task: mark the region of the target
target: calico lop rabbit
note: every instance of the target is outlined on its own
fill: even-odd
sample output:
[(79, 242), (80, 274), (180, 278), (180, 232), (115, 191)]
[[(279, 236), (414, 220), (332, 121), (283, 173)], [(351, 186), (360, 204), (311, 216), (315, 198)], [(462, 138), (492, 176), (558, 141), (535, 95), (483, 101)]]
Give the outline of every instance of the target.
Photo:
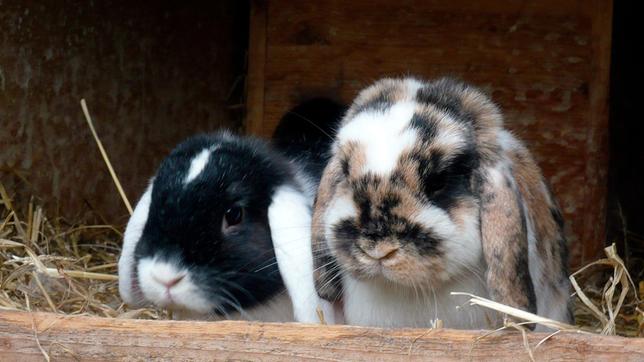
[(360, 92), (342, 121), (332, 148), (332, 156), (322, 176), (315, 206), (312, 227), (316, 288), (321, 297), (330, 301), (341, 301), (347, 324), (382, 326), (430, 326), (437, 317), (449, 328), (486, 328), (496, 318), (477, 308), (455, 308), (464, 301), (449, 294), (453, 291), (468, 292), (553, 319), (570, 323), (572, 316), (568, 305), (567, 248), (560, 211), (536, 163), (524, 145), (504, 128), (501, 113), (488, 97), (472, 86), (450, 79), (427, 82), (411, 78), (381, 80)]
[[(178, 311), (182, 318), (225, 318), (318, 323), (317, 307), (329, 308), (328, 303), (319, 300), (314, 287), (310, 234), (313, 199), (322, 170), (328, 158), (331, 135), (344, 109), (332, 102), (316, 98), (295, 108), (283, 118), (270, 144), (255, 138), (236, 136), (228, 132), (195, 136), (178, 145), (162, 163), (137, 205), (125, 231), (123, 248), (119, 263), (119, 290), (124, 301), (132, 307), (150, 303)], [(292, 306), (289, 297), (305, 302)]]

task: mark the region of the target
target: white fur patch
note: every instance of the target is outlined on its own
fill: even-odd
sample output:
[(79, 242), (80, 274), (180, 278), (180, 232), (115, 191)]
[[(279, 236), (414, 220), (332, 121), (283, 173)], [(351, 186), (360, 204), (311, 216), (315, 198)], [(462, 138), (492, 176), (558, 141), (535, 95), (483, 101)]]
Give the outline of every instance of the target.
[(342, 220), (348, 218), (357, 218), (358, 212), (352, 199), (347, 196), (340, 196), (333, 199), (324, 214), (324, 228), (326, 240), (333, 240), (332, 231), (332, 227), (337, 224)]
[(129, 220), (125, 231), (121, 255), (118, 262), (119, 286), (119, 292), (123, 300), (130, 306), (139, 306), (143, 303), (142, 296), (138, 290), (133, 290), (133, 283), (136, 282), (132, 279), (135, 266), (134, 253), (138, 242), (141, 237), (148, 218), (152, 192), (152, 181), (137, 204), (133, 213)]
[(310, 323), (319, 323), (317, 312), (318, 307), (323, 309), (328, 322), (333, 323), (331, 319), (332, 314), (325, 312), (333, 310), (328, 302), (321, 300), (318, 296), (314, 285), (313, 270), (313, 260), (311, 238), (311, 222), (312, 216), (311, 205), (312, 201), (301, 192), (290, 186), (281, 186), (275, 193), (268, 209), (268, 217), (275, 254), (279, 270), (293, 305), (295, 320), (299, 322)]
[(210, 158), (211, 153), (213, 152), (213, 148), (204, 149), (197, 154), (191, 161), (188, 173), (184, 180), (184, 184), (188, 184), (198, 177), (202, 173), (206, 166)]
[(457, 150), (461, 149), (467, 145), (467, 141), (464, 136), (464, 132), (459, 126), (455, 126), (456, 122), (450, 119), (447, 120), (447, 126), (439, 127), (439, 132), (437, 136), (432, 140), (432, 146), (451, 150), (453, 154)]
[[(190, 273), (174, 264), (156, 259), (150, 258), (144, 258), (139, 260), (138, 267), (138, 273), (141, 289), (146, 299), (155, 304), (162, 307), (177, 307), (200, 313), (209, 313), (214, 309), (215, 305), (202, 296), (201, 290), (192, 281)], [(171, 280), (183, 276), (182, 280), (168, 290), (164, 283)]]
[[(477, 329), (490, 328), (495, 325), (488, 323), (488, 315), (490, 321), (494, 321), (494, 315), (479, 307), (457, 307), (464, 304), (463, 297), (451, 296), (449, 292), (467, 292), (486, 297), (487, 293), (484, 283), (477, 277), (472, 274), (467, 274), (438, 289), (421, 291), (416, 289), (385, 282), (372, 280), (368, 281), (359, 281), (348, 275), (343, 277), (344, 295), (344, 313), (347, 324), (365, 326), (373, 326), (389, 328), (394, 327), (433, 327), (436, 319), (443, 320), (445, 328), (470, 329)], [(482, 268), (482, 261), (478, 262), (477, 267)]]
[(211, 313), (207, 314), (197, 313), (193, 311), (182, 310), (178, 310), (173, 313), (174, 319), (193, 320), (240, 320), (270, 322), (294, 322), (293, 309), (291, 303), (290, 298), (286, 292), (280, 292), (275, 296), (268, 300), (252, 308), (245, 309), (240, 312), (231, 312), (224, 315), (220, 315)]
[(498, 132), (497, 140), (500, 145), (501, 145), (502, 149), (508, 151), (517, 149), (521, 147), (520, 142), (509, 132), (505, 130), (502, 130)]
[(407, 78), (403, 80), (407, 89), (407, 94), (408, 94), (410, 98), (414, 98), (416, 95), (419, 89), (423, 88), (423, 83), (420, 81), (414, 78)]
[(368, 111), (357, 114), (350, 122), (340, 129), (337, 138), (340, 145), (352, 141), (358, 142), (363, 147), (366, 154), (366, 163), (364, 172), (373, 172), (379, 174), (388, 174), (394, 169), (401, 154), (415, 145), (417, 138), (416, 131), (408, 127), (415, 111), (416, 103), (409, 101), (397, 103), (383, 112), (373, 111)]
[(504, 175), (506, 174), (510, 175), (509, 167), (506, 162), (502, 162), (493, 167), (487, 169), (487, 180), (495, 189), (502, 186), (505, 181)]
[[(528, 247), (529, 271), (535, 292), (537, 304), (537, 315), (567, 323), (569, 323), (568, 316), (568, 301), (569, 297), (568, 284), (553, 286), (550, 281), (557, 278), (545, 276), (546, 268), (538, 250), (536, 236), (534, 229), (534, 223), (524, 202), (523, 206), (527, 221)], [(537, 324), (536, 331), (550, 331), (550, 329)]]
[(462, 225), (456, 224), (444, 210), (438, 207), (432, 206), (426, 206), (415, 216), (414, 220), (438, 235), (444, 241), (443, 248), (445, 263), (445, 275), (441, 276), (444, 280), (450, 276), (461, 273), (463, 270), (464, 266), (477, 266), (483, 256), (479, 230), (478, 214), (474, 212), (470, 215), (463, 216)]

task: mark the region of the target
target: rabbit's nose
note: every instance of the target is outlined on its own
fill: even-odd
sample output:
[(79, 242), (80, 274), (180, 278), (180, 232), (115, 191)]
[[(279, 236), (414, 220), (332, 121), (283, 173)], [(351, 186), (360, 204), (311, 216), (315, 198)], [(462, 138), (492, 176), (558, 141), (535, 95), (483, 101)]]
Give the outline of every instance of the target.
[(384, 260), (393, 258), (397, 253), (399, 249), (399, 246), (394, 245), (386, 243), (378, 243), (375, 247), (367, 249), (368, 248), (361, 248), (364, 252), (366, 254), (370, 257), (376, 260)]
[(157, 282), (163, 285), (167, 288), (169, 289), (176, 285), (184, 279), (185, 275), (181, 275), (164, 278), (156, 275), (153, 275), (153, 279)]

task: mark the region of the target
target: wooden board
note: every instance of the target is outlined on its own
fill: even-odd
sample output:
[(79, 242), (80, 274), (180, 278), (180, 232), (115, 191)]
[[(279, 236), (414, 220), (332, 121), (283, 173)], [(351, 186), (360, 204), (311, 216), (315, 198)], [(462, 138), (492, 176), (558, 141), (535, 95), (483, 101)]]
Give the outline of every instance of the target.
[[(43, 359), (43, 351), (56, 361), (71, 360), (260, 360), (268, 361), (307, 360), (337, 361), (341, 360), (364, 361), (424, 361), (428, 360), (443, 361), (480, 360), (511, 361), (529, 360), (521, 333), (514, 331), (506, 331), (483, 337), (487, 331), (477, 331), (404, 329), (392, 330), (373, 328), (292, 324), (268, 324), (232, 321), (220, 322), (190, 322), (130, 320), (7, 311), (1, 311), (0, 316), (0, 360), (39, 361)], [(644, 359), (644, 339), (562, 333), (554, 336), (535, 349), (536, 345), (548, 335), (543, 333), (532, 333), (527, 337), (536, 360), (599, 360), (640, 361)]]
[(464, 0), (444, 1), (378, 0), (295, 2), (275, 0), (255, 2), (251, 24), (265, 24), (265, 28), (251, 27), (251, 54), (249, 74), (264, 74), (259, 81), (256, 76), (249, 79), (249, 110), (248, 129), (255, 134), (269, 136), (282, 115), (303, 99), (313, 96), (326, 96), (349, 103), (359, 90), (379, 77), (411, 74), (428, 78), (453, 75), (484, 88), (504, 109), (508, 127), (526, 141), (552, 184), (567, 221), (567, 234), (571, 242), (573, 265), (578, 266), (598, 257), (604, 242), (604, 230), (607, 157), (607, 108), (612, 2), (608, 0), (550, 0), (530, 2), (503, 0), (468, 1)]
[(133, 203), (140, 197), (160, 162), (178, 142), (195, 133), (214, 131), (222, 127), (238, 128), (237, 113), (227, 107), (237, 100), (228, 98), (244, 57), (247, 8), (234, 0), (196, 3), (151, 2), (145, 3), (93, 3), (83, 0), (60, 2), (1, 2), (0, 7), (0, 180), (20, 206), (34, 196), (50, 218), (65, 217), (68, 223), (95, 223), (121, 225), (128, 215), (86, 124), (79, 104), (81, 97), (86, 99), (100, 137), (128, 196)]

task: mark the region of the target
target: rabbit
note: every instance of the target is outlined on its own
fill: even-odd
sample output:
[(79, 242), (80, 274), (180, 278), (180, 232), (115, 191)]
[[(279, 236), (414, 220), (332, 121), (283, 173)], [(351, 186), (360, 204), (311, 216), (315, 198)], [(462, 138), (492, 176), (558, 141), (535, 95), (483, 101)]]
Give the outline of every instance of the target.
[(332, 155), (323, 173), (314, 207), (312, 234), (315, 285), (321, 298), (341, 304), (347, 324), (388, 327), (429, 327), (439, 318), (445, 327), (461, 329), (489, 328), (500, 321), (500, 316), (479, 308), (457, 308), (463, 301), (449, 292), (467, 292), (563, 322), (573, 322), (569, 306), (568, 253), (560, 210), (535, 161), (521, 141), (504, 128), (501, 112), (483, 92), (463, 82), (449, 78), (427, 81), (409, 78), (379, 80), (360, 92), (342, 120), (332, 147)]
[[(129, 306), (152, 304), (174, 310), (179, 318), (202, 319), (239, 319), (282, 322), (293, 321), (318, 323), (318, 306), (332, 323), (333, 312), (327, 302), (319, 300), (314, 287), (310, 233), (313, 200), (320, 176), (328, 158), (334, 124), (340, 119), (344, 108), (330, 101), (312, 100), (294, 109), (283, 118), (274, 135), (272, 144), (253, 137), (237, 136), (228, 131), (194, 136), (177, 146), (162, 163), (136, 207), (126, 227), (122, 252), (118, 263), (120, 296)], [(292, 306), (291, 299), (304, 302)], [(326, 112), (317, 112), (316, 107), (322, 107)]]

